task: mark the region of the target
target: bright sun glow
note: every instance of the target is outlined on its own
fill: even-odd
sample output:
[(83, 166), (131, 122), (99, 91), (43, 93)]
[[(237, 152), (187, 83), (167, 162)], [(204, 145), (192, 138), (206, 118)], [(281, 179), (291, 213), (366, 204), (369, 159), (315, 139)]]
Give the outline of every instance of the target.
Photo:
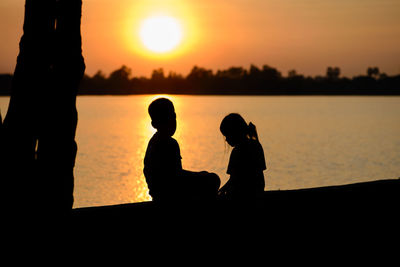
[(175, 18), (166, 16), (158, 16), (154, 17), (151, 17), (144, 20), (140, 28), (140, 36), (141, 40), (147, 49), (157, 53), (163, 53), (171, 51), (178, 46), (181, 42), (183, 34), (182, 33), (182, 29), (180, 23)]

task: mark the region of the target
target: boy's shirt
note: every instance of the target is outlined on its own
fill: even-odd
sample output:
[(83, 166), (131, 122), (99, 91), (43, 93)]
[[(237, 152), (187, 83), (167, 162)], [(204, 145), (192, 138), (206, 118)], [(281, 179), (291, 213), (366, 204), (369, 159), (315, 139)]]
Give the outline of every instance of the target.
[(179, 146), (176, 140), (169, 136), (163, 136), (158, 133), (155, 133), (149, 142), (144, 160), (144, 173), (151, 195), (153, 199), (174, 194), (173, 192), (177, 189), (176, 185), (178, 182), (179, 172), (182, 171), (181, 155)]

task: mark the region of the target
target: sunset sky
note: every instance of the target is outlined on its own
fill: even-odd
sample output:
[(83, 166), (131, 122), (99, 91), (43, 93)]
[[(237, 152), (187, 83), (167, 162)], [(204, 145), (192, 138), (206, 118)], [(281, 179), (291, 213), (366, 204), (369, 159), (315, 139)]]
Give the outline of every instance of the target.
[[(325, 74), (327, 66), (337, 66), (341, 68), (342, 74), (349, 77), (360, 74), (365, 74), (368, 66), (377, 66), (389, 75), (400, 74), (400, 0), (223, 0), (83, 0), (83, 16), (82, 21), (83, 49), (87, 67), (87, 74), (92, 75), (100, 69), (107, 74), (124, 64), (131, 68), (133, 76), (149, 76), (154, 68), (164, 68), (165, 72), (174, 71), (186, 75), (194, 65), (216, 70), (236, 66), (249, 67), (251, 63), (260, 66), (266, 64), (278, 68), (285, 76), (288, 70), (296, 69), (298, 73), (315, 76)], [(0, 73), (12, 73), (18, 51), (18, 43), (22, 32), (24, 0), (0, 0)], [(180, 26), (176, 41), (173, 48), (168, 51), (158, 52), (151, 51), (144, 43), (141, 35), (146, 19), (156, 17), (169, 17)]]

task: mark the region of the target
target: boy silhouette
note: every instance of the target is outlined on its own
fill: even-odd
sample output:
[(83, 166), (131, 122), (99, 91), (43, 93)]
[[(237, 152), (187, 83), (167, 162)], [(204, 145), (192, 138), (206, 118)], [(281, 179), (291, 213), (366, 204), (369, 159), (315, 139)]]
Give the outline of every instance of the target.
[(149, 192), (154, 201), (164, 201), (177, 200), (181, 198), (193, 200), (209, 200), (216, 198), (220, 183), (219, 177), (215, 174), (204, 171), (200, 172), (195, 172), (184, 170), (182, 168), (180, 149), (177, 141), (172, 137), (176, 130), (176, 116), (173, 104), (171, 101), (165, 98), (160, 98), (153, 101), (147, 109), (152, 120), (152, 125), (157, 131), (153, 136), (149, 142), (144, 160), (144, 174), (149, 188)]

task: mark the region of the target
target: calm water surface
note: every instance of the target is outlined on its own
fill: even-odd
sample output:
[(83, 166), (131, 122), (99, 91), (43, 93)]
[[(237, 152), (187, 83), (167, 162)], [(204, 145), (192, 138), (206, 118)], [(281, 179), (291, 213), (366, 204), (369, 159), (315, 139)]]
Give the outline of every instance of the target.
[[(218, 130), (220, 122), (225, 115), (231, 112), (239, 112), (247, 121), (251, 121), (257, 126), (260, 139), (265, 151), (268, 169), (265, 173), (266, 181), (266, 190), (302, 188), (340, 184), (389, 178), (396, 178), (400, 176), (400, 97), (279, 97), (259, 96), (255, 97), (231, 96), (167, 96), (174, 102), (177, 114), (178, 128), (174, 137), (180, 143), (183, 167), (195, 171), (207, 170), (219, 174), (224, 184), (228, 177), (225, 173), (231, 150)], [(154, 132), (146, 109), (155, 96), (80, 96), (78, 100), (79, 121), (77, 132), (78, 152), (75, 173), (75, 207), (105, 205), (149, 200), (148, 189), (142, 172), (143, 166), (143, 159), (148, 142)], [(8, 98), (0, 98), (0, 106), (3, 117), (8, 103)]]

